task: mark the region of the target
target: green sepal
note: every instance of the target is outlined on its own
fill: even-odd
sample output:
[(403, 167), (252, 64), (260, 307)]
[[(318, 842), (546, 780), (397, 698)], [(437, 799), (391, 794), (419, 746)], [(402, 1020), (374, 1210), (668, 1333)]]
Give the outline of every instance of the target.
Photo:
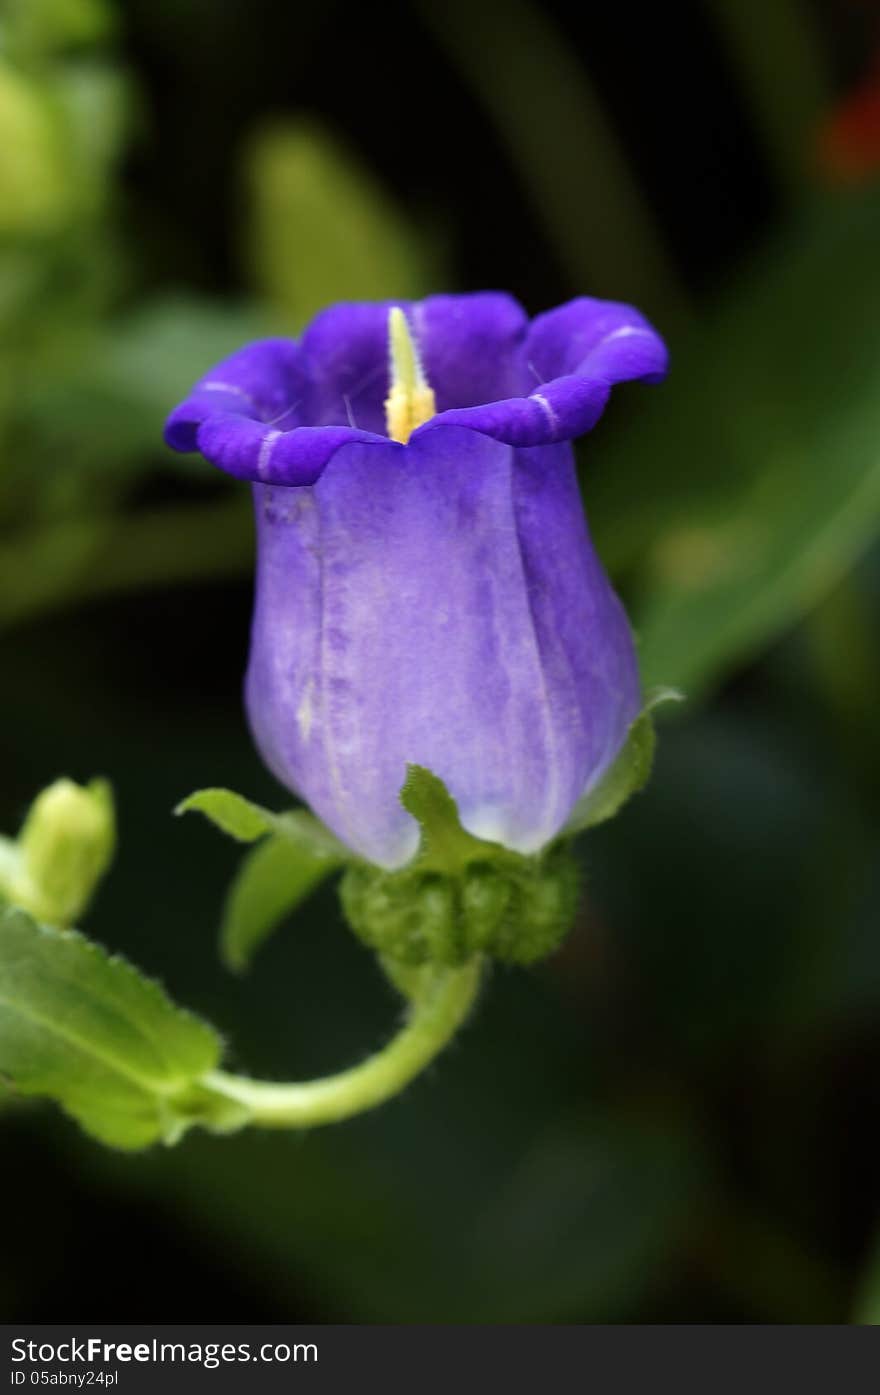
[(285, 833), (272, 835), (252, 849), (245, 855), (229, 888), (222, 914), (220, 934), (221, 956), (228, 967), (236, 972), (245, 969), (254, 953), (284, 917), (288, 915), (332, 872), (341, 866), (344, 860), (339, 853), (306, 840), (297, 842)]
[(326, 877), (352, 859), (354, 855), (307, 810), (294, 810), (276, 814), (227, 789), (215, 788), (197, 791), (178, 804), (175, 813), (200, 812), (223, 832), (240, 842), (254, 843), (266, 839), (245, 856), (228, 891), (221, 918), (220, 939), (221, 956), (229, 969), (240, 971), (246, 968), (253, 954), (284, 917), (290, 914)]
[(625, 744), (614, 762), (596, 786), (576, 805), (563, 830), (563, 835), (572, 835), (612, 818), (629, 798), (645, 786), (652, 770), (656, 739), (652, 711), (662, 703), (683, 701), (683, 695), (675, 689), (664, 687), (651, 690), (642, 710), (630, 727)]
[(176, 816), (191, 811), (200, 812), (221, 831), (238, 841), (251, 843), (270, 833), (275, 833), (308, 850), (311, 855), (345, 860), (354, 856), (322, 823), (306, 810), (299, 809), (275, 813), (225, 788), (205, 788), (188, 796), (175, 807)]
[(401, 804), (419, 823), (421, 836), (420, 845), (414, 860), (423, 870), (432, 869), (451, 874), (457, 873), (475, 860), (509, 856), (508, 851), (497, 845), (477, 838), (467, 832), (461, 824), (456, 804), (442, 780), (424, 766), (408, 764), (407, 777), (399, 796)]
[(427, 965), (461, 966), (479, 953), (507, 963), (529, 964), (552, 953), (573, 925), (579, 891), (579, 869), (566, 843), (557, 843), (538, 857), (529, 858), (508, 854), (496, 861), (474, 861), (455, 876), (427, 870), (416, 863), (395, 873), (365, 864), (348, 867), (339, 887), (345, 917), (360, 939), (379, 954), (391, 979), (410, 998), (418, 987), (410, 972)]
[(206, 788), (194, 792), (179, 803), (174, 810), (176, 817), (191, 811), (200, 812), (221, 831), (237, 841), (251, 843), (275, 830), (278, 816), (233, 791), (223, 788)]
[(222, 1050), (220, 1038), (207, 1023), (173, 1004), (159, 984), (144, 977), (125, 960), (112, 956), (79, 933), (42, 926), (19, 908), (0, 910), (0, 1075), (17, 1094), (51, 1097), (89, 1133), (103, 1143), (122, 1149), (139, 1149), (159, 1141), (175, 1143), (190, 1126), (198, 1124), (223, 1132), (245, 1123), (245, 1112), (201, 1083), (202, 1076), (218, 1066)]

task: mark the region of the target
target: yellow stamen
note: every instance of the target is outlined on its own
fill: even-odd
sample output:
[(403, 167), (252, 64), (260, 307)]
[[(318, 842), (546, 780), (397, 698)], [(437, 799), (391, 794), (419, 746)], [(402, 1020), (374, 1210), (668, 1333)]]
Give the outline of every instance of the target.
[(388, 326), (390, 365), (390, 387), (385, 403), (386, 430), (390, 439), (403, 443), (407, 442), (412, 432), (436, 414), (436, 406), (434, 393), (427, 381), (418, 351), (402, 308), (394, 307), (389, 312)]

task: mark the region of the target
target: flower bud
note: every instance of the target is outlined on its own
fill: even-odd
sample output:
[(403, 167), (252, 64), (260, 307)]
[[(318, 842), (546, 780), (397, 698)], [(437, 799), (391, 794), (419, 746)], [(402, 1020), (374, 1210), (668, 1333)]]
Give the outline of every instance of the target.
[(85, 787), (66, 779), (59, 779), (42, 791), (32, 805), (18, 839), (15, 869), (6, 886), (8, 899), (21, 906), (41, 921), (57, 926), (65, 926), (74, 922), (85, 908), (112, 859), (115, 843), (115, 819), (111, 789), (105, 781), (95, 780)]

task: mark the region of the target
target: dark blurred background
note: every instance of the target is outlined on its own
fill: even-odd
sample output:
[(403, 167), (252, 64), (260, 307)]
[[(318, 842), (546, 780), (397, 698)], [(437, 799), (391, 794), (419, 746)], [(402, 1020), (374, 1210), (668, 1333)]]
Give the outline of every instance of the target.
[(364, 6), (333, 0), (0, 0), (0, 828), (11, 834), (36, 791), (58, 775), (112, 777), (120, 809), (120, 856), (85, 926), (224, 1029), (239, 1067), (302, 1078), (350, 1063), (389, 1032), (397, 1006), (326, 888), (262, 949), (246, 979), (229, 976), (216, 957), (217, 915), (239, 854), (205, 824), (171, 820), (175, 802), (195, 786), (224, 784), (277, 807), (284, 799), (253, 754), (239, 702), (250, 609), (252, 545), (247, 491), (161, 446), (163, 416), (201, 372), (249, 336), (296, 330), (331, 300), (489, 287), (510, 288), (533, 313), (581, 292), (638, 302), (669, 338), (675, 370), (662, 389), (623, 388), (581, 452), (585, 498), (597, 544), (634, 616), (646, 681), (680, 685), (689, 701), (661, 726), (657, 769), (648, 790), (583, 844), (588, 893), (565, 949), (536, 971), (496, 971), (477, 1016), (448, 1055), (402, 1097), (375, 1114), (306, 1136), (199, 1136), (134, 1157), (102, 1150), (52, 1109), (5, 1099), (0, 1114), (5, 1209), (0, 1250), (0, 1314), (6, 1320), (426, 1322), (828, 1322), (880, 1320), (878, 1076), (880, 1072), (880, 869), (878, 865), (880, 502), (880, 5), (863, 0), (695, 0), (664, 7), (458, 0)]

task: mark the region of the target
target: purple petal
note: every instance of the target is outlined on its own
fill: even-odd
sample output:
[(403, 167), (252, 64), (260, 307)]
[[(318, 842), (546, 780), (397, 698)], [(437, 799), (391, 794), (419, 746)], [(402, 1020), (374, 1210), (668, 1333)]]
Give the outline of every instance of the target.
[(426, 765), (445, 781), (469, 830), (523, 852), (536, 851), (557, 833), (580, 795), (612, 760), (638, 707), (638, 685), (629, 627), (586, 537), (570, 449), (521, 453), (484, 436), (446, 426), (415, 436), (409, 448), (350, 445), (337, 453), (312, 490), (256, 488), (259, 547), (257, 594), (247, 686), (248, 709), (255, 738), (269, 766), (361, 855), (384, 866), (402, 866), (416, 849), (417, 828), (398, 800), (408, 762)]
[(564, 703), (571, 725), (569, 740), (582, 762), (577, 779), (583, 779), (582, 795), (594, 786), (617, 756), (641, 707), (640, 683), (635, 652), (627, 616), (607, 577), (591, 541), (581, 499), (571, 446), (567, 444), (516, 451), (513, 485), (515, 515), (532, 617), (548, 690), (567, 695)]
[[(165, 439), (172, 448), (183, 451), (198, 449), (208, 461), (234, 476), (248, 480), (297, 486), (313, 483), (337, 449), (353, 441), (368, 443), (375, 439), (370, 433), (343, 427), (322, 429), (301, 425), (310, 395), (302, 351), (292, 340), (278, 339), (254, 342), (214, 367), (195, 387), (189, 397), (172, 413), (166, 425)], [(380, 443), (388, 444), (383, 433)]]
[(529, 390), (522, 348), (528, 328), (528, 320), (524, 310), (513, 297), (499, 291), (465, 295), (437, 295), (429, 297), (411, 308), (410, 317), (421, 352), (427, 377), (435, 393), (438, 411), (454, 408), (466, 408)]
[(526, 349), (529, 368), (540, 385), (570, 374), (602, 374), (610, 384), (632, 379), (660, 381), (668, 369), (668, 355), (663, 341), (639, 311), (626, 304), (581, 297), (536, 317), (531, 324)]
[(270, 339), (250, 344), (216, 365), (197, 383), (188, 397), (171, 414), (165, 427), (165, 438), (168, 445), (179, 451), (197, 450), (197, 433), (201, 423), (215, 415), (237, 416), (247, 421), (293, 425), (303, 396), (303, 379), (298, 348), (292, 340)]
[(312, 426), (349, 425), (378, 434), (385, 433), (384, 403), (388, 390), (388, 312), (392, 305), (399, 304), (410, 320), (428, 378), (437, 396), (438, 409), (470, 406), (528, 388), (522, 350), (528, 326), (526, 314), (513, 298), (503, 293), (431, 296), (415, 305), (409, 302), (341, 303), (319, 314), (303, 335), (302, 348), (307, 374), (306, 419)]
[(345, 426), (385, 436), (384, 402), (388, 391), (389, 348), (388, 343), (388, 317), (390, 308), (397, 303), (408, 312), (408, 302), (383, 301), (363, 303), (340, 303), (318, 314), (305, 331), (302, 342), (303, 361), (306, 366), (306, 401), (304, 419), (312, 427)]
[(336, 451), (353, 443), (387, 447), (394, 444), (399, 451), (404, 447), (389, 442), (386, 437), (342, 427), (311, 428), (299, 427), (289, 431), (268, 427), (232, 414), (210, 416), (197, 430), (197, 446), (205, 458), (231, 475), (254, 482), (287, 486), (313, 485)]
[[(518, 446), (542, 445), (571, 439), (592, 429), (601, 415), (613, 385), (636, 377), (658, 382), (667, 370), (667, 353), (662, 340), (638, 311), (626, 305), (581, 298), (537, 318), (532, 324), (522, 354), (533, 385), (528, 395), (443, 413), (442, 420), (485, 433), (501, 441)], [(431, 430), (431, 422), (420, 430)]]
[[(655, 381), (667, 368), (663, 341), (632, 307), (583, 298), (537, 318), (529, 328), (522, 308), (507, 294), (489, 292), (472, 295), (435, 296), (404, 308), (411, 321), (440, 410), (419, 432), (427, 433), (442, 425), (460, 425), (520, 448), (568, 440), (595, 426), (614, 384), (636, 376)], [(267, 340), (248, 346), (212, 369), (168, 420), (165, 439), (176, 450), (201, 450), (208, 460), (231, 474), (254, 481), (298, 486), (313, 483), (341, 445), (386, 440), (384, 403), (388, 388), (387, 302), (340, 304), (315, 317), (299, 346), (285, 339)]]

